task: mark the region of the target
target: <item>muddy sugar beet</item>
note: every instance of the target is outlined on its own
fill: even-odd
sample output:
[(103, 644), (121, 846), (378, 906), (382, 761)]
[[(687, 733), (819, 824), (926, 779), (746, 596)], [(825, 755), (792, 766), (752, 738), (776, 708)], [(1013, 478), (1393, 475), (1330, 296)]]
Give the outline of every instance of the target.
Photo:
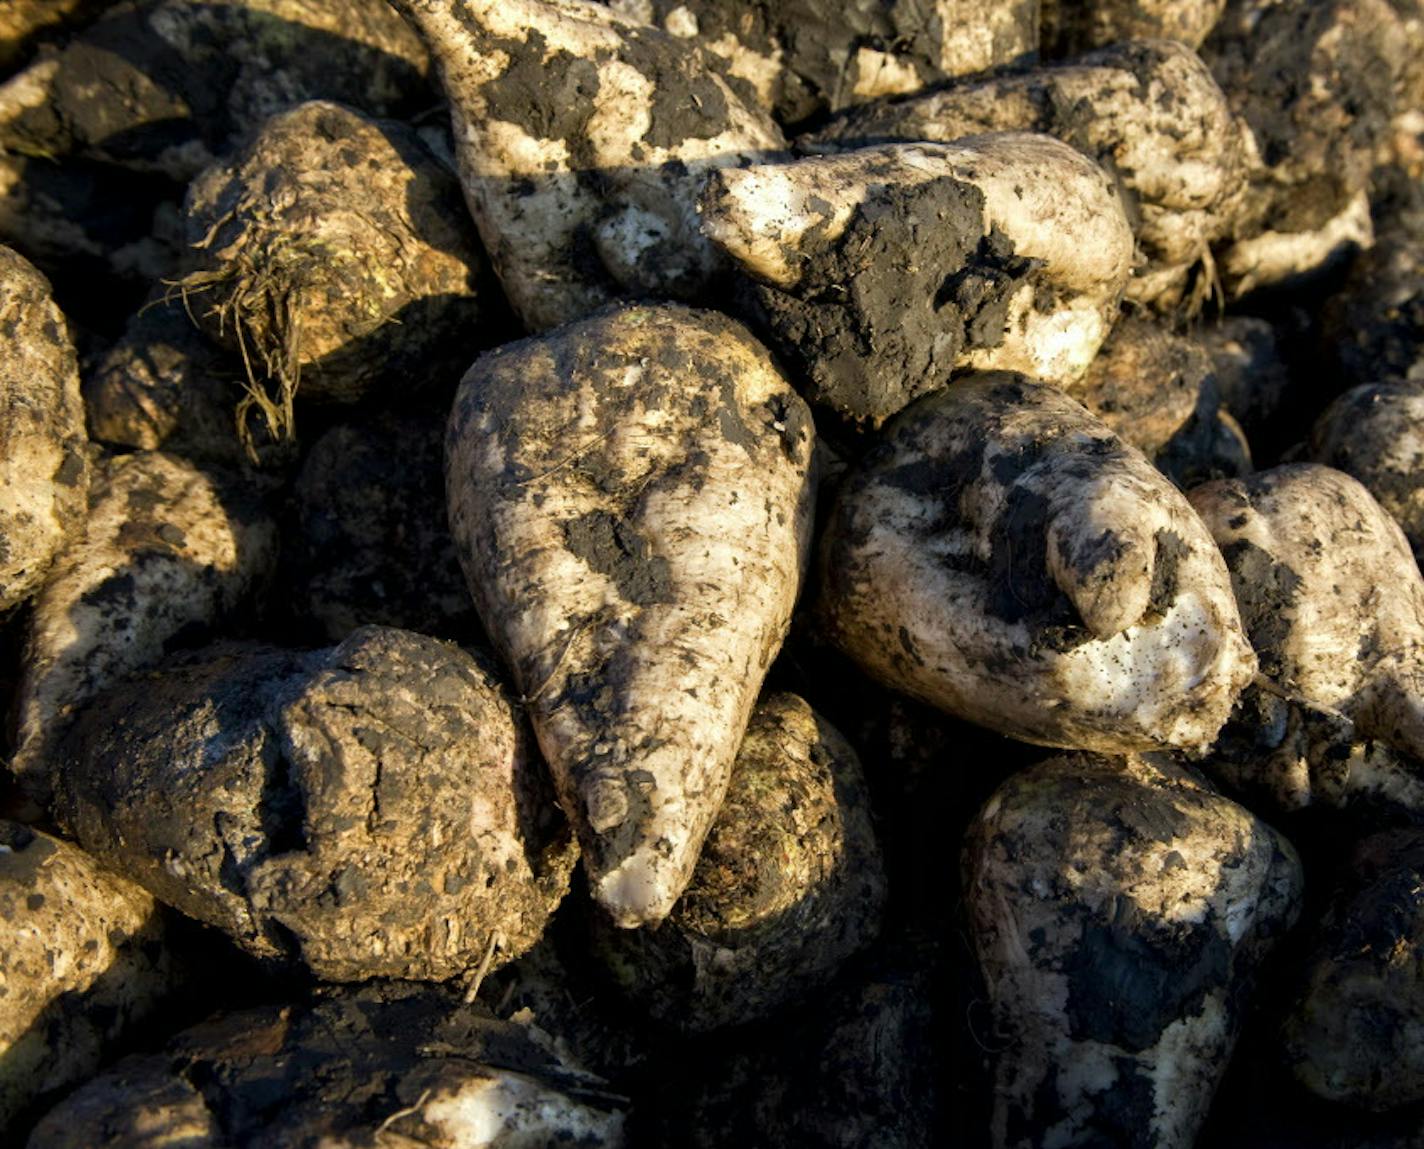
[(986, 804), (971, 827), (965, 847), (965, 883), (976, 948), (1005, 1043), (997, 1057), (992, 1143), (999, 1149), (1044, 1145), (1146, 1144), (1163, 1149), (1192, 1147), (1240, 1026), (1242, 983), (1298, 915), (1302, 884), (1299, 860), (1290, 844), (1245, 809), (1220, 796), (1192, 771), (1138, 757), (1061, 756), (1012, 777)]
[(184, 212), (192, 266), (176, 289), (211, 337), (242, 354), (251, 374), (249, 399), (239, 411), (240, 429), (248, 437), (247, 410), (257, 407), (273, 437), (291, 438), (294, 396), (349, 404), (389, 386), (409, 387), (468, 360), (478, 315), (475, 287), (480, 258), (453, 179), (407, 125), (374, 121), (339, 105), (313, 101), (269, 120), (237, 160), (209, 167), (190, 184)]
[(1136, 749), (1209, 747), (1255, 668), (1222, 558), (1184, 496), (1138, 452), (1061, 391), (1010, 374), (973, 376), (906, 409), (844, 482), (823, 538), (820, 567), (822, 616), (831, 638), (877, 679), (962, 717), (1037, 744), (1120, 753)]
[(706, 287), (716, 265), (715, 254), (697, 230), (696, 197), (709, 169), (747, 161), (785, 146), (769, 114), (742, 100), (699, 48), (596, 4), (529, 0), (397, 0), (396, 4), (429, 45), (451, 106), (460, 172), (469, 206), (514, 309), (530, 329), (544, 329), (575, 319), (620, 295), (692, 297)]
[[(75, 18), (0, 74), (0, 251), (0, 586), (0, 710), (14, 714), (0, 830), (0, 1030), (0, 1142), (46, 1145), (717, 1146), (1216, 1149), (1314, 1144), (1288, 1127), (1254, 1139), (1244, 1107), (1288, 1124), (1292, 1096), (1373, 1148), (1419, 1115), (1418, 832), (1424, 821), (1424, 591), (1405, 536), (1419, 549), (1419, 169), (1418, 0), (144, 0), (99, 12), (80, 0), (7, 0)], [(233, 970), (184, 998), (192, 954)]]
[(504, 961), (534, 944), (566, 889), (576, 852), (538, 765), (523, 721), (493, 674), (459, 647), (399, 630), (367, 626), (326, 651), (298, 652), (227, 643), (120, 685), (88, 710), (60, 751), (57, 812), (62, 822), (105, 863), (196, 919), (215, 925), (260, 959), (304, 964), (325, 981), (354, 981), (376, 976), (444, 980), (473, 972), (488, 953)]
[(1008, 369), (1064, 385), (1083, 375), (1111, 325), (1131, 270), (1133, 240), (1121, 206), (1101, 168), (1049, 136), (1002, 132), (944, 144), (905, 144), (718, 172), (709, 182), (703, 201), (703, 230), (747, 279), (745, 306), (754, 325), (809, 382), (811, 397), (853, 423), (876, 427), (918, 395), (944, 384), (955, 368)]
[(577, 826), (595, 899), (623, 926), (664, 919), (686, 885), (727, 788), (732, 765), (763, 677), (785, 636), (809, 551), (814, 486), (811, 468), (814, 431), (808, 410), (761, 346), (741, 326), (719, 314), (672, 307), (629, 307), (500, 349), (478, 360), (462, 382), (447, 432), (447, 493), (455, 542), (485, 629), (512, 668), (571, 821)]

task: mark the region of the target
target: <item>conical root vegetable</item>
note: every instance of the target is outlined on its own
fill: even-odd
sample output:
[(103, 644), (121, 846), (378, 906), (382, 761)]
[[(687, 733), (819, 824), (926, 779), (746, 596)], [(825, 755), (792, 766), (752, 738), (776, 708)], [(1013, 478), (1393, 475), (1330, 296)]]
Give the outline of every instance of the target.
[(18, 1129), (25, 1109), (47, 1097), (56, 1097), (92, 1075), (119, 1041), (156, 1010), (175, 982), (163, 911), (142, 888), (111, 873), (74, 845), (15, 822), (0, 821), (0, 918), (7, 926), (6, 944), (0, 952), (0, 982), (7, 990), (0, 998), (0, 1128)]
[(1250, 192), (1232, 244), (1218, 260), (1227, 297), (1236, 298), (1262, 286), (1282, 286), (1321, 267), (1354, 245), (1368, 246), (1371, 236), (1367, 191), (1378, 152), (1390, 136), (1398, 82), (1409, 37), (1389, 0), (1229, 0), (1221, 19), (1200, 50), (1236, 115), (1248, 125), (1246, 140)]
[(374, 976), (445, 981), (517, 956), (537, 941), (567, 889), (577, 852), (519, 710), (489, 669), (455, 645), (397, 629), (366, 626), (328, 650), (300, 653), (244, 644), (224, 643), (114, 686), (80, 717), (57, 753), (57, 816), (106, 866), (138, 882), (163, 901), (227, 933), (241, 948), (259, 957), (303, 964), (324, 981), (360, 981)]
[[(1337, 397), (1318, 418), (1310, 435), (1309, 456), (1315, 461), (1340, 470), (1359, 480), (1404, 531), (1417, 561), (1424, 558), (1424, 476), (1418, 465), (1424, 454), (1424, 376), (1416, 379), (1358, 386)], [(1411, 301), (1413, 309), (1424, 319), (1424, 291)]]
[(821, 563), (822, 613), (833, 640), (876, 678), (942, 709), (1031, 743), (1111, 752), (1172, 747), (1200, 751), (1209, 746), (1256, 669), (1221, 557), (1185, 498), (1142, 456), (1060, 391), (1010, 375), (988, 374), (967, 379), (906, 409), (844, 483), (826, 529)]
[(25, 69), (0, 86), (0, 149), (18, 154), (99, 161), (185, 183), (256, 130), (266, 118), (310, 99), (334, 99), (376, 116), (406, 116), (429, 101), (428, 60), (419, 39), (382, 0), (141, 0), (135, 3), (107, 4), (109, 10), (61, 47), (46, 49)]
[(1033, 55), (1038, 41), (1038, 0), (797, 0), (611, 0), (611, 6), (638, 18), (652, 20), (672, 34), (701, 44), (724, 67), (730, 81), (748, 88), (782, 123), (795, 124), (827, 109), (834, 110), (874, 98), (917, 91), (940, 80), (1022, 62)]
[(965, 847), (966, 897), (974, 941), (1003, 1044), (997, 1059), (992, 1130), (995, 1149), (1026, 1149), (1030, 1146), (1151, 1145), (1159, 1149), (1191, 1149), (1230, 1054), (1243, 1012), (1243, 983), (1298, 912), (1302, 889), (1300, 865), (1291, 844), (1245, 809), (1214, 793), (1196, 773), (1164, 762), (1076, 755), (1056, 758), (1009, 778), (971, 824)]
[(1001, 134), (944, 144), (899, 145), (720, 172), (710, 181), (704, 200), (704, 230), (750, 278), (748, 305), (779, 351), (809, 379), (811, 397), (854, 421), (877, 425), (917, 396), (945, 385), (956, 366), (1020, 370), (1049, 382), (1066, 383), (1082, 376), (1112, 324), (1131, 266), (1133, 237), (1106, 173), (1072, 149), (1043, 135)]
[(709, 169), (757, 159), (784, 146), (780, 133), (767, 114), (745, 103), (695, 46), (586, 0), (393, 0), (429, 45), (451, 107), (460, 173), (471, 211), (513, 307), (529, 328), (537, 331), (577, 319), (621, 295), (661, 295), (692, 299), (714, 271), (713, 250), (696, 230), (695, 200)]
[(1061, 65), (964, 82), (902, 100), (879, 102), (851, 111), (797, 144), (817, 152), (912, 140), (952, 141), (980, 133), (1012, 130), (1042, 132), (1068, 143), (1110, 171), (1128, 208), (1142, 254), (1127, 293), (1132, 300), (1171, 309), (1181, 303), (1194, 308), (1215, 288), (1209, 245), (1232, 233), (1243, 211), (1247, 169), (1243, 129), (1203, 61), (1186, 46), (1164, 40), (1118, 44)]
[(447, 434), (447, 491), (453, 535), (484, 627), (511, 666), (570, 818), (578, 828), (594, 895), (618, 924), (631, 927), (665, 918), (685, 886), (719, 806), (763, 676), (786, 632), (809, 546), (813, 489), (810, 468), (814, 431), (807, 409), (745, 329), (718, 314), (670, 307), (614, 310), (542, 337), (507, 346), (478, 360), (461, 385)]
[(1315, 938), (1305, 969), (1304, 987), (1281, 1034), (1285, 1058), (1297, 1079), (1317, 1096), (1358, 1109), (1380, 1112), (1424, 1101), (1424, 960), (1424, 911), (1418, 894), (1424, 883), (1424, 837), (1417, 828), (1376, 834), (1358, 845)]
[(1424, 582), (1402, 531), (1359, 482), (1341, 472), (1316, 464), (1295, 464), (1239, 479), (1212, 482), (1192, 490), (1190, 498), (1224, 554), (1245, 627), (1267, 680), (1287, 699), (1297, 698), (1308, 707), (1334, 712), (1351, 721), (1360, 738), (1374, 738), (1414, 758), (1424, 757)]

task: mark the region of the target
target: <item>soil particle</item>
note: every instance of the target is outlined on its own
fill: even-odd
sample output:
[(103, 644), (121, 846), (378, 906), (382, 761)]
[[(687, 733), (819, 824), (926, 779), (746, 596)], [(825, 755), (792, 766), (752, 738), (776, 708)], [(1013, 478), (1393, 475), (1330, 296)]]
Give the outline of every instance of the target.
[(1222, 549), (1232, 576), (1232, 583), (1242, 614), (1242, 620), (1260, 661), (1262, 671), (1272, 678), (1280, 678), (1283, 668), (1280, 654), (1295, 628), (1295, 609), (1302, 583), (1300, 575), (1285, 563), (1276, 560), (1268, 551), (1246, 539), (1239, 539), (1225, 544)]
[(562, 525), (567, 548), (594, 570), (611, 578), (625, 599), (640, 606), (673, 601), (670, 570), (667, 557), (652, 554), (650, 543), (631, 523), (605, 511), (591, 511)]
[(1008, 303), (1035, 264), (1014, 256), (1012, 242), (996, 229), (984, 234), (984, 195), (966, 182), (942, 176), (912, 187), (883, 186), (858, 207), (843, 234), (823, 250), (808, 250), (807, 273), (793, 290), (750, 282), (741, 291), (757, 323), (768, 334), (774, 348), (809, 380), (809, 397), (857, 421), (879, 422), (918, 396), (946, 385), (957, 357), (966, 350), (998, 346), (1003, 337)]

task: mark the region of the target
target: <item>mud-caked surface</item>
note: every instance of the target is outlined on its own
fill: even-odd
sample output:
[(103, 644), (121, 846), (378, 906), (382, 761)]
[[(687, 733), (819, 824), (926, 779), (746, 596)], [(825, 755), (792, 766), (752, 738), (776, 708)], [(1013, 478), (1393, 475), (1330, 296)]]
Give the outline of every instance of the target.
[(985, 229), (983, 195), (969, 183), (947, 177), (908, 187), (887, 181), (858, 206), (843, 232), (829, 243), (801, 245), (807, 271), (791, 291), (752, 281), (744, 286), (742, 297), (751, 322), (769, 335), (773, 348), (809, 382), (808, 398), (860, 421), (878, 423), (922, 394), (944, 387), (960, 355), (971, 346), (991, 347), (1001, 342), (1012, 296), (1025, 284), (1035, 263), (1015, 254), (1013, 242), (998, 229)]
[(1388, 134), (1405, 43), (1398, 19), (1387, 0), (1231, 0), (1201, 51), (1236, 114), (1245, 121), (1253, 138), (1252, 192), (1237, 234), (1245, 239), (1263, 232), (1310, 233), (1337, 217), (1366, 186), (1376, 152)]
[(601, 961), (633, 1005), (664, 1024), (695, 1031), (753, 1020), (826, 985), (848, 957), (875, 939), (885, 898), (885, 876), (871, 824), (868, 797), (858, 758), (843, 737), (800, 698), (777, 693), (757, 706), (733, 768), (727, 795), (709, 833), (690, 882), (666, 922), (655, 930), (620, 931), (597, 920), (594, 941)]
[(268, 579), (275, 561), (276, 527), (257, 497), (238, 479), (201, 470), (179, 458), (155, 451), (109, 458), (97, 469), (87, 514), (77, 535), (57, 556), (54, 569), (33, 606), (16, 706), (16, 753), (11, 767), (34, 798), (44, 802), (49, 788), (48, 751), (73, 715), (109, 684), (130, 671), (158, 662), (169, 650), (197, 645), (229, 625)]
[(1018, 376), (988, 373), (967, 378), (905, 410), (846, 480), (827, 524), (821, 555), (820, 608), (829, 635), (874, 678), (949, 712), (1028, 742), (1113, 751), (1169, 746), (1202, 749), (1209, 745), (1255, 668), (1221, 556), (1183, 496), (1142, 456), (1066, 395)]
[(966, 892), (975, 945), (993, 1008), (999, 1042), (992, 1133), (995, 1146), (1104, 1143), (1182, 1149), (1192, 1146), (1233, 1045), (1251, 972), (1299, 911), (1302, 883), (1299, 861), (1289, 843), (1248, 811), (1213, 792), (1197, 773), (1164, 761), (1075, 755), (1056, 758), (1011, 777), (987, 803), (968, 833), (964, 857)]
[(872, 98), (914, 91), (940, 80), (1024, 61), (1032, 56), (1038, 41), (1035, 5), (1019, 0), (1007, 4), (982, 0), (936, 0), (928, 5), (910, 0), (856, 0), (852, 3), (802, 0), (771, 4), (765, 0), (650, 0), (615, 0), (614, 6), (655, 22), (675, 35), (696, 39), (729, 75), (729, 81), (770, 108), (781, 123), (794, 124), (825, 110), (834, 110)]
[(1283, 1053), (1296, 1078), (1319, 1097), (1376, 1113), (1424, 1101), (1424, 1052), (1418, 1037), (1424, 1026), (1424, 979), (1421, 975), (1420, 949), (1424, 944), (1424, 915), (1418, 893), (1424, 882), (1424, 833), (1411, 829), (1372, 836), (1360, 843), (1311, 946), (1302, 992), (1283, 1030)]
[(952, 141), (986, 132), (1025, 131), (1051, 135), (1105, 166), (1126, 202), (1141, 254), (1128, 295), (1133, 299), (1166, 307), (1197, 303), (1209, 286), (1205, 275), (1192, 272), (1210, 244), (1232, 232), (1243, 207), (1247, 168), (1240, 129), (1225, 98), (1203, 62), (1183, 44), (1157, 41), (1116, 44), (1061, 65), (994, 75), (895, 100), (881, 100), (847, 112), (818, 131), (798, 140), (798, 146), (816, 152), (912, 140)]
[(852, 423), (875, 427), (918, 396), (945, 386), (952, 370), (972, 367), (1020, 370), (1048, 382), (1067, 384), (1084, 372), (1114, 319), (1131, 267), (1133, 238), (1104, 171), (1065, 145), (1041, 135), (1001, 133), (950, 144), (899, 144), (716, 173), (703, 197), (703, 228), (739, 267), (741, 307), (804, 381), (810, 398)]
[(82, 521), (89, 481), (89, 463), (76, 355), (64, 317), (52, 300), (49, 283), (33, 265), (11, 249), (0, 246), (0, 612), (6, 612), (35, 593), (48, 573), (55, 554)]
[(1210, 479), (1235, 476), (1250, 471), (1250, 454), (1240, 431), (1221, 419), (1221, 405), (1211, 358), (1198, 344), (1147, 318), (1129, 316), (1117, 323), (1082, 381), (1069, 392), (1117, 434), (1142, 452), (1182, 489)]
[(18, 823), (0, 820), (0, 917), (6, 937), (0, 960), (0, 1130), (8, 1126), (25, 1109), (92, 1075), (118, 1038), (155, 1009), (170, 985), (171, 965), (160, 908), (141, 887), (104, 871), (76, 846)]
[(696, 198), (709, 170), (778, 152), (785, 144), (769, 113), (743, 99), (699, 45), (600, 5), (555, 5), (532, 0), (481, 0), (469, 4), (438, 0), (397, 0), (394, 6), (405, 14), (431, 49), (451, 110), (461, 179), (472, 214), (510, 302), (529, 330), (542, 330), (575, 320), (622, 296), (696, 299), (717, 269), (712, 250), (697, 230)]
[(494, 1020), (482, 1007), (463, 1006), (457, 997), (433, 988), (372, 983), (356, 990), (323, 990), (314, 1000), (220, 1015), (175, 1037), (161, 1053), (127, 1058), (70, 1096), (35, 1127), (28, 1149), (142, 1149), (160, 1144), (202, 1149), (295, 1149), (299, 1146), (426, 1146), (432, 1149), (461, 1149), (475, 1145), (498, 1149), (545, 1145), (608, 1149), (624, 1145), (624, 1100), (609, 1094), (597, 1078), (564, 1062), (551, 1051), (551, 1038), (528, 1026)]
[(452, 412), (447, 441), (447, 491), (452, 531), (482, 623), (510, 667), (583, 848), (595, 897), (625, 925), (663, 918), (689, 879), (700, 846), (717, 812), (761, 682), (786, 632), (811, 541), (813, 425), (805, 405), (746, 329), (719, 314), (672, 307), (628, 307), (487, 354), (466, 374)]
[(1331, 403), (1316, 421), (1309, 440), (1309, 458), (1342, 471), (1359, 480), (1402, 528), (1418, 561), (1424, 554), (1424, 376), (1416, 380), (1362, 385), (1351, 389)]
[(391, 121), (375, 121), (338, 104), (309, 102), (270, 120), (238, 156), (205, 170), (190, 186), (185, 205), (186, 238), (194, 254), (178, 290), (213, 339), (243, 353), (253, 372), (253, 416), (280, 438), (292, 436), (292, 396), (347, 403), (397, 387), (405, 393), (453, 374), (466, 365), (480, 346), (478, 280), (482, 257), (455, 178), (426, 148), (413, 129)]
[(565, 890), (576, 855), (516, 707), (489, 671), (459, 647), (408, 632), (372, 627), (325, 651), (302, 654), (232, 645), (129, 681), (95, 702), (61, 752), (59, 817), (93, 853), (189, 915), (218, 926), (253, 955), (303, 963), (322, 979), (354, 981), (377, 976), (444, 980), (508, 958), (535, 943)]
[(1191, 500), (1225, 557), (1244, 624), (1264, 675), (1286, 696), (1316, 707), (1339, 711), (1354, 724), (1360, 736), (1377, 739), (1414, 758), (1424, 753), (1424, 712), (1419, 688), (1424, 675), (1424, 582), (1401, 529), (1358, 481), (1339, 471), (1315, 464), (1280, 466), (1243, 479), (1212, 482), (1192, 490)]
[(95, 159), (186, 181), (270, 116), (311, 98), (335, 99), (378, 115), (406, 114), (421, 108), (430, 95), (425, 79), (426, 56), (417, 38), (382, 0), (344, 0), (316, 5), (300, 0), (149, 0), (117, 7), (61, 47), (44, 49), (36, 60), (0, 88), (0, 147), (22, 154)]
[(1047, 60), (1060, 59), (1128, 40), (1168, 40), (1181, 42), (1192, 48), (1200, 46), (1222, 14), (1227, 0), (1096, 0), (1090, 3), (1080, 3), (1075, 0), (1040, 0), (1041, 53)]
[(1424, 766), (1409, 753), (1365, 735), (1338, 709), (1310, 701), (1278, 683), (1263, 680), (1246, 688), (1214, 745), (1199, 764), (1203, 771), (1266, 817), (1288, 818), (1310, 809), (1317, 813), (1317, 822), (1335, 834), (1424, 821)]
[(459, 641), (475, 639), (482, 633), (447, 524), (443, 463), (444, 413), (384, 414), (332, 427), (311, 446), (297, 478), (277, 583), (290, 622), (319, 641), (338, 641), (363, 624), (393, 626)]

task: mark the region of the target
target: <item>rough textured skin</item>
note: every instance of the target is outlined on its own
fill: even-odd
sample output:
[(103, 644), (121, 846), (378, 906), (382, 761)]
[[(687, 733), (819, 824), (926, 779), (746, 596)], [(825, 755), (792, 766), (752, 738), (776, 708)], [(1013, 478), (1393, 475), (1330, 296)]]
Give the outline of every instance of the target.
[(0, 87), (0, 148), (22, 154), (97, 159), (185, 182), (272, 115), (312, 98), (347, 102), (374, 115), (399, 115), (418, 109), (429, 97), (424, 78), (427, 61), (421, 44), (383, 0), (148, 0), (119, 6), (59, 49), (46, 49), (35, 62)]
[(196, 638), (222, 625), (268, 577), (275, 562), (276, 526), (248, 493), (177, 458), (158, 452), (111, 458), (98, 470), (82, 532), (58, 554), (53, 572), (35, 602), (25, 651), (23, 676), (17, 693), (16, 751), (10, 767), (34, 799), (44, 804), (50, 784), (48, 753), (70, 719), (107, 686), (129, 672), (159, 661), (173, 646), (192, 645)]
[(1246, 689), (1208, 756), (1200, 763), (1201, 770), (1250, 802), (1255, 810), (1275, 816), (1290, 816), (1308, 808), (1329, 810), (1333, 826), (1348, 824), (1378, 828), (1381, 824), (1424, 823), (1424, 772), (1416, 761), (1383, 742), (1364, 737), (1351, 720), (1335, 708), (1316, 704), (1283, 690), (1267, 680), (1258, 680)]
[(160, 1146), (188, 1149), (409, 1149), (518, 1149), (558, 1145), (578, 1149), (616, 1149), (624, 1144), (622, 1101), (605, 1092), (600, 1081), (549, 1051), (550, 1038), (532, 1027), (498, 1020), (436, 988), (374, 984), (349, 991), (325, 990), (310, 1004), (265, 1007), (218, 1017), (176, 1036), (161, 1053), (130, 1057), (77, 1091), (37, 1125), (28, 1149), (156, 1149)]
[(1308, 268), (1335, 245), (1310, 239), (1326, 228), (1343, 233), (1348, 214), (1366, 188), (1376, 153), (1389, 132), (1406, 37), (1388, 0), (1232, 0), (1201, 51), (1235, 112), (1248, 124), (1252, 191), (1236, 237), (1255, 242), (1251, 254), (1227, 252), (1222, 261), (1228, 292), (1238, 295)]
[(0, 613), (8, 610), (32, 595), (43, 583), (54, 557), (82, 520), (89, 480), (89, 467), (77, 363), (64, 316), (53, 303), (48, 282), (31, 264), (11, 250), (0, 245)]
[(1303, 888), (1300, 865), (1289, 843), (1243, 808), (1217, 795), (1194, 773), (1166, 762), (1077, 755), (1056, 758), (1013, 776), (990, 799), (971, 826), (965, 847), (966, 897), (978, 956), (1004, 1045), (997, 1059), (992, 1136), (996, 1149), (1051, 1145), (1149, 1145), (1159, 1149), (1191, 1149), (1236, 1038), (1243, 985), (1275, 939), (1293, 924)]
[(1360, 843), (1331, 909), (1320, 926), (1306, 966), (1305, 987), (1283, 1030), (1284, 1055), (1298, 1080), (1318, 1096), (1353, 1107), (1378, 1112), (1424, 1100), (1424, 980), (1421, 976), (1421, 949), (1424, 945), (1424, 915), (1418, 894), (1424, 883), (1424, 837), (1417, 829), (1378, 834)]
[(393, 626), (460, 641), (479, 637), (481, 630), (448, 525), (442, 453), (445, 413), (387, 414), (333, 427), (312, 445), (298, 475), (293, 494), (293, 521), (287, 531), (278, 580), (288, 617), (325, 641), (338, 641), (363, 624)]
[(794, 694), (775, 694), (757, 706), (737, 757), (726, 797), (704, 845), (691, 881), (665, 923), (655, 930), (619, 931), (595, 921), (595, 945), (603, 962), (635, 1007), (662, 1022), (692, 1032), (754, 1020), (827, 985), (846, 959), (876, 938), (886, 893), (884, 871), (870, 821), (869, 801), (856, 752), (835, 729)]
[(763, 677), (785, 635), (809, 549), (814, 486), (810, 470), (815, 432), (807, 409), (746, 329), (718, 314), (671, 307), (629, 307), (497, 350), (477, 361), (461, 384), (448, 427), (446, 478), (451, 527), (472, 594), (486, 630), (512, 670), (567, 811), (579, 834), (594, 897), (622, 927), (661, 921), (685, 887), (721, 800)]
[(829, 635), (874, 678), (958, 716), (1036, 744), (1113, 752), (1170, 747), (1202, 751), (1210, 744), (1255, 668), (1220, 554), (1185, 499), (1144, 457), (1062, 392), (1009, 375), (989, 374), (966, 379), (905, 411), (844, 483), (826, 528), (821, 558), (822, 611)]
[[(237, 432), (235, 413), (243, 398), (243, 361), (206, 338), (181, 301), (165, 287), (154, 293), (128, 321), (124, 331), (83, 377), (81, 385), (89, 433), (97, 441), (123, 448), (163, 451), (201, 463), (238, 469), (250, 461)], [(284, 462), (289, 454), (260, 426), (249, 426), (256, 452), (263, 463)]]
[(261, 957), (299, 960), (324, 980), (356, 981), (375, 976), (441, 980), (472, 972), (491, 949), (503, 961), (534, 944), (566, 889), (576, 854), (519, 715), (493, 676), (461, 648), (409, 632), (370, 627), (327, 651), (301, 655), (250, 647), (221, 648), (201, 660), (136, 678), (97, 701), (63, 746), (59, 814), (86, 847), (172, 905), (231, 934), (241, 947)]
[(384, 390), (409, 388), (465, 364), (476, 347), (479, 306), (475, 294), (480, 255), (453, 176), (404, 124), (374, 121), (336, 104), (312, 101), (268, 121), (240, 156), (206, 170), (190, 186), (185, 206), (187, 237), (195, 255), (180, 290), (210, 335), (242, 352), (256, 373), (254, 399), (278, 438), (291, 435), (291, 400), (299, 385), (305, 398), (350, 403)]
[(48, 1095), (55, 1095), (92, 1074), (114, 1041), (153, 1009), (170, 984), (170, 960), (158, 907), (150, 896), (136, 885), (102, 871), (86, 854), (70, 844), (14, 822), (0, 821), (0, 922), (4, 923), (5, 942), (0, 956), (0, 1129), (6, 1128), (21, 1110)]
[(1199, 47), (1222, 14), (1227, 0), (1050, 0), (1040, 0), (1040, 28), (1042, 52), (1047, 59), (1058, 59), (1131, 40), (1154, 39), (1178, 41), (1191, 48)]
[(1390, 0), (1404, 40), (1403, 59), (1396, 95), (1392, 137), (1382, 148), (1378, 162), (1397, 165), (1415, 182), (1424, 176), (1424, 4), (1417, 0)]
[(714, 251), (697, 230), (696, 199), (709, 170), (757, 159), (784, 146), (780, 133), (766, 112), (744, 102), (697, 46), (585, 0), (394, 0), (429, 45), (451, 106), (461, 177), (468, 203), (512, 306), (530, 330), (541, 330), (577, 319), (621, 295), (696, 297), (715, 269)]
[(1193, 331), (1191, 338), (1205, 349), (1210, 356), (1222, 407), (1241, 425), (1252, 443), (1271, 438), (1271, 427), (1285, 410), (1292, 388), (1292, 378), (1281, 353), (1276, 330), (1268, 320), (1248, 316), (1225, 316), (1215, 322), (1204, 324)]
[[(951, 141), (985, 132), (1028, 131), (1049, 134), (1102, 164), (1112, 174), (1133, 225), (1141, 253), (1127, 296), (1139, 302), (1167, 307), (1182, 303), (1194, 266), (1209, 258), (1209, 245), (1231, 233), (1243, 209), (1247, 172), (1241, 127), (1205, 65), (1188, 47), (1165, 40), (1118, 44), (1063, 65), (963, 82), (896, 102), (883, 101), (849, 112), (818, 132), (797, 141), (800, 147), (821, 151), (907, 140)], [(1193, 285), (1198, 294), (1210, 288), (1204, 281)]]
[(1417, 758), (1424, 755), (1424, 584), (1402, 531), (1359, 482), (1330, 468), (1310, 463), (1278, 467), (1244, 479), (1207, 483), (1189, 496), (1225, 556), (1243, 621), (1265, 676), (1281, 694), (1311, 707), (1338, 712), (1354, 723), (1360, 737), (1376, 739)]
[(696, 40), (725, 71), (734, 87), (744, 86), (783, 123), (795, 123), (828, 108), (834, 110), (880, 96), (908, 93), (943, 79), (1022, 62), (1032, 57), (1038, 42), (1037, 0), (851, 0), (611, 0), (610, 5), (637, 19), (654, 22), (675, 36)]
[(1064, 385), (1083, 374), (1115, 318), (1132, 261), (1132, 235), (1106, 174), (1074, 150), (1045, 136), (998, 134), (947, 144), (902, 144), (720, 172), (709, 182), (703, 205), (704, 229), (749, 279), (747, 307), (778, 350), (808, 380), (810, 397), (852, 421), (877, 426), (919, 395), (944, 387), (953, 368), (1003, 368)]
[(1359, 386), (1338, 397), (1318, 418), (1310, 435), (1309, 458), (1344, 472), (1359, 480), (1402, 528), (1417, 561), (1424, 557), (1424, 369), (1420, 378), (1410, 381)]
[(1211, 359), (1199, 345), (1144, 317), (1128, 316), (1115, 326), (1082, 381), (1069, 389), (1069, 393), (1124, 440), (1139, 449), (1181, 488), (1214, 478), (1238, 476), (1252, 470), (1249, 449), (1239, 428), (1223, 417)]

